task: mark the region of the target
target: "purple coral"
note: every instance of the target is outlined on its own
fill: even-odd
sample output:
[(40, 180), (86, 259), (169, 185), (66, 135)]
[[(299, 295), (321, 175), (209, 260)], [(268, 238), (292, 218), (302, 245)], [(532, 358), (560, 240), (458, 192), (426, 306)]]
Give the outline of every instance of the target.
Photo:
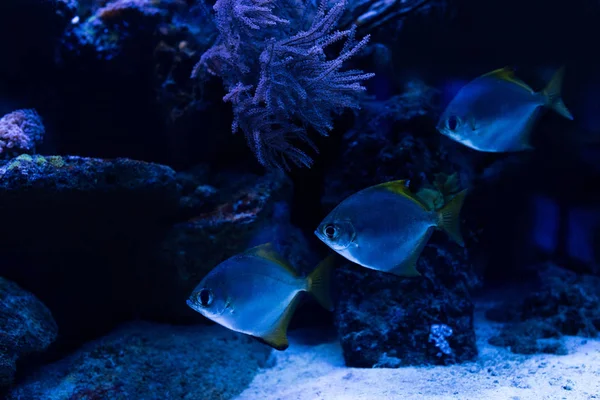
[[(288, 30), (274, 29), (275, 25), (290, 25), (294, 18), (282, 18), (272, 14), (272, 9), (283, 10), (286, 4), (276, 4), (271, 0), (218, 0), (215, 5), (216, 20), (220, 33), (217, 43), (203, 55), (192, 75), (198, 75), (202, 70), (222, 78), (228, 91), (223, 100), (232, 103), (234, 116), (233, 131), (243, 130), (250, 147), (262, 165), (289, 169), (290, 162), (298, 166), (311, 166), (312, 158), (296, 146), (302, 142), (317, 151), (306, 131), (310, 128), (325, 136), (333, 129), (333, 117), (348, 108), (358, 109), (360, 94), (366, 89), (361, 83), (375, 75), (357, 70), (341, 71), (344, 63), (359, 52), (368, 43), (369, 35), (359, 41), (355, 41), (355, 27), (341, 31), (335, 29), (346, 5), (346, 0), (339, 0), (327, 11), (326, 6), (327, 0), (323, 0), (309, 28), (295, 27), (297, 34), (289, 35)], [(328, 58), (325, 51), (341, 41), (343, 45), (336, 57)]]
[(32, 109), (20, 109), (5, 115), (0, 120), (0, 154), (7, 156), (11, 156), (17, 154), (35, 152), (35, 146), (42, 141), (45, 130), (44, 126), (40, 117), (36, 111)]

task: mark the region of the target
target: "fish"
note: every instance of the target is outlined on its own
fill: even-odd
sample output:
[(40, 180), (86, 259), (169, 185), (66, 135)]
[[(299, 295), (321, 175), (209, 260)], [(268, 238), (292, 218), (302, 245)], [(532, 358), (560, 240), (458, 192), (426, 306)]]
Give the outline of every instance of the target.
[(442, 134), (472, 149), (483, 152), (519, 152), (533, 149), (530, 139), (532, 129), (538, 116), (540, 107), (549, 108), (568, 119), (573, 121), (573, 117), (561, 98), (561, 89), (564, 73), (564, 67), (559, 68), (543, 91), (536, 92), (524, 82), (515, 77), (514, 71), (508, 66), (485, 74), (473, 80), (460, 89), (441, 115), (436, 128)]
[(372, 186), (357, 192), (342, 201), (326, 216), (314, 232), (317, 237), (334, 251), (348, 260), (367, 268), (405, 277), (415, 277), (421, 275), (416, 268), (417, 261), (430, 237), (434, 229), (438, 228), (446, 231), (450, 238), (463, 247), (464, 241), (461, 233), (459, 216), (467, 191), (466, 189), (458, 193), (439, 210), (430, 210), (426, 204), (409, 190), (407, 180), (396, 180)]
[(334, 310), (329, 291), (333, 261), (332, 255), (326, 258), (306, 277), (301, 277), (277, 252), (272, 243), (266, 243), (247, 250), (220, 263), (206, 275), (192, 292), (187, 301), (187, 305), (205, 317), (233, 331), (249, 335), (277, 350), (284, 350), (288, 348), (287, 328), (300, 300), (299, 292), (309, 292), (328, 311)]

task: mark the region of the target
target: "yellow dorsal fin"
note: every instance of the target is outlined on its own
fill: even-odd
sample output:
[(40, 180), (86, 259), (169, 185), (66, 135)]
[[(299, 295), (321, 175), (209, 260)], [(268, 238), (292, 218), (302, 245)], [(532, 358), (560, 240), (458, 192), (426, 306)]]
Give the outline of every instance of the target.
[(393, 192), (397, 194), (401, 194), (410, 193), (409, 188), (409, 180), (394, 180), (396, 181), (391, 181), (379, 184), (374, 186), (380, 188)]
[(375, 188), (386, 190), (398, 195), (403, 196), (410, 199), (418, 204), (425, 209), (428, 210), (428, 206), (418, 197), (415, 194), (411, 192), (408, 186), (408, 180), (398, 180), (394, 181), (391, 181), (380, 184), (373, 186)]
[(508, 66), (503, 68), (497, 69), (481, 76), (484, 77), (489, 77), (498, 79), (510, 82), (515, 84), (521, 87), (529, 92), (534, 93), (533, 89), (528, 85), (516, 77), (514, 73), (514, 69)]
[(245, 254), (254, 256), (262, 258), (268, 260), (277, 264), (289, 272), (295, 277), (299, 277), (297, 271), (279, 254), (272, 242), (268, 242), (254, 247), (249, 249), (245, 251)]
[(300, 297), (297, 293), (288, 305), (273, 326), (270, 331), (266, 332), (261, 336), (254, 336), (260, 341), (280, 351), (287, 349), (289, 345), (287, 337), (287, 329), (299, 302)]

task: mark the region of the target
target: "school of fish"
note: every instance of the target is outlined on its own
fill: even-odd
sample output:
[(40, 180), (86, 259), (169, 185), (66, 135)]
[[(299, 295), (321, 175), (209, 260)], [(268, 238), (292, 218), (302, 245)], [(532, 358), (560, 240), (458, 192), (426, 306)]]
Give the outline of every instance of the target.
[[(434, 230), (442, 230), (458, 245), (465, 246), (460, 229), (460, 214), (467, 192), (465, 188), (436, 209), (410, 190), (407, 180), (395, 180), (365, 188), (343, 200), (325, 217), (313, 233), (334, 252), (363, 267), (407, 278), (418, 277), (417, 261)], [(187, 301), (188, 306), (209, 319), (231, 330), (249, 335), (278, 350), (284, 350), (288, 347), (287, 328), (304, 292), (311, 295), (327, 310), (333, 310), (330, 287), (333, 259), (331, 254), (306, 277), (300, 276), (290, 264), (278, 254), (273, 244), (265, 243), (221, 262), (195, 288)], [(536, 92), (516, 77), (510, 68), (502, 68), (483, 75), (466, 84), (454, 97), (440, 117), (437, 128), (440, 133), (474, 150), (485, 152), (512, 152), (532, 149), (530, 135), (541, 107), (548, 107), (569, 120), (573, 118), (560, 96), (564, 68), (559, 69), (544, 90)]]

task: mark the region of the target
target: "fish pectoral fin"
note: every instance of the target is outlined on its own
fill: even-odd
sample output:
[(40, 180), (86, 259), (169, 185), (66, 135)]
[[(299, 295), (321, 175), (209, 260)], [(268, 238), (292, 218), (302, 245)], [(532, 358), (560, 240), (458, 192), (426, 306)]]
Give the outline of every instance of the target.
[(535, 91), (528, 85), (516, 77), (514, 73), (514, 68), (507, 66), (506, 67), (500, 68), (482, 75), (482, 77), (489, 77), (498, 79), (510, 82), (515, 84), (521, 87), (531, 93)]
[(277, 350), (282, 351), (288, 348), (289, 344), (287, 337), (287, 329), (294, 313), (299, 303), (300, 297), (297, 293), (279, 318), (275, 323), (270, 331), (261, 336), (262, 337), (255, 336), (258, 340), (272, 347)]
[(268, 260), (277, 264), (289, 272), (295, 277), (298, 277), (298, 273), (277, 251), (273, 243), (269, 242), (256, 246), (245, 251), (245, 254), (252, 255)]
[(425, 234), (421, 238), (412, 252), (408, 258), (402, 263), (396, 267), (389, 271), (389, 272), (399, 276), (406, 277), (417, 277), (422, 275), (417, 269), (417, 263), (420, 256), (427, 243), (433, 232), (433, 228), (429, 228)]

